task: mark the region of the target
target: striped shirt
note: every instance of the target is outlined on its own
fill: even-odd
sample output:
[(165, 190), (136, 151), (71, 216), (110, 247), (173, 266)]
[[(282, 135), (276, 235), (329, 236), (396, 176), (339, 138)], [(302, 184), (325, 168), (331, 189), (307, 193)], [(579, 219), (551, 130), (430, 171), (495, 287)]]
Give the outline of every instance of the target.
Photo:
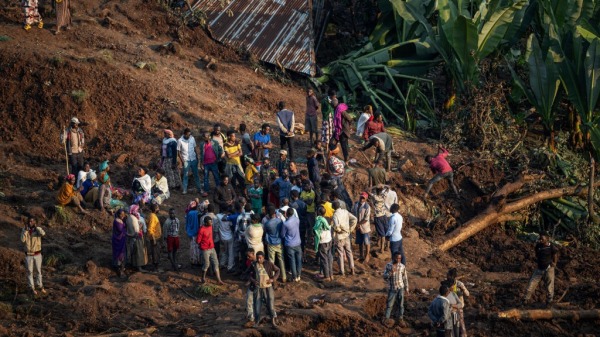
[(387, 281), (389, 290), (398, 290), (405, 287), (405, 291), (408, 292), (408, 285), (407, 274), (405, 266), (401, 263), (394, 264), (390, 261), (386, 266), (384, 272), (384, 279)]

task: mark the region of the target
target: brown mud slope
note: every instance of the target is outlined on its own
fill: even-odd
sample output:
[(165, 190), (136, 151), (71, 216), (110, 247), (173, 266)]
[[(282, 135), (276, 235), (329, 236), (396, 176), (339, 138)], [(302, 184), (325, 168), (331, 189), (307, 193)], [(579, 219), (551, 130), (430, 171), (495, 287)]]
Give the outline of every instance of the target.
[[(55, 36), (50, 5), (43, 5), (45, 28), (24, 32), (20, 27), (21, 10), (13, 1), (0, 0), (0, 24), (9, 41), (0, 41), (0, 227), (0, 336), (73, 336), (107, 334), (157, 327), (154, 336), (364, 336), (431, 335), (426, 310), (448, 266), (457, 266), (473, 294), (467, 303), (466, 318), (472, 336), (590, 336), (598, 333), (597, 322), (557, 321), (532, 323), (491, 320), (489, 314), (515, 306), (523, 292), (533, 266), (531, 244), (518, 241), (511, 229), (496, 226), (442, 255), (432, 255), (437, 238), (469, 219), (486, 203), (485, 197), (503, 183), (501, 174), (489, 163), (468, 164), (473, 153), (455, 151), (450, 159), (457, 170), (457, 181), (467, 200), (450, 198), (445, 181), (435, 186), (429, 202), (422, 201), (423, 184), (430, 176), (421, 158), (435, 149), (433, 144), (411, 139), (396, 139), (400, 172), (391, 176), (406, 220), (405, 233), (411, 291), (406, 302), (407, 327), (387, 327), (380, 323), (385, 305), (385, 287), (381, 275), (390, 253), (375, 255), (369, 264), (356, 263), (358, 276), (337, 278), (331, 285), (314, 281), (312, 275), (318, 271), (310, 248), (302, 282), (279, 285), (276, 291), (279, 327), (263, 324), (259, 329), (245, 328), (245, 285), (234, 276), (223, 275), (227, 284), (208, 294), (199, 287), (200, 271), (189, 266), (187, 255), (189, 240), (184, 235), (180, 256), (183, 272), (174, 273), (163, 258), (160, 274), (127, 272), (127, 278), (119, 279), (110, 268), (111, 252), (110, 241), (112, 217), (94, 210), (84, 216), (67, 209), (67, 220), (55, 213), (54, 201), (59, 175), (64, 175), (64, 152), (57, 140), (61, 129), (73, 115), (84, 121), (88, 142), (87, 157), (95, 167), (102, 159), (111, 159), (114, 183), (129, 187), (135, 165), (150, 165), (156, 161), (162, 128), (172, 128), (178, 135), (184, 127), (191, 127), (195, 133), (220, 121), (227, 129), (245, 121), (253, 131), (263, 122), (274, 122), (273, 113), (276, 102), (283, 99), (303, 120), (304, 99), (301, 85), (284, 85), (261, 71), (231, 50), (213, 42), (202, 30), (183, 28), (154, 1), (133, 0), (117, 2), (91, 1), (73, 3), (74, 29)], [(565, 306), (585, 309), (598, 308), (600, 292), (595, 280), (600, 273), (598, 254), (584, 249), (564, 249), (557, 274), (557, 296), (570, 287), (563, 300)], [(17, 239), (26, 215), (35, 215), (48, 232), (44, 242), (44, 282), (50, 294), (34, 298), (27, 290), (22, 249)], [(353, 197), (367, 186), (365, 168), (355, 167), (344, 179)], [(175, 207), (180, 218), (191, 196), (175, 191), (161, 210), (160, 217), (164, 220), (166, 208)], [(215, 70), (204, 69), (206, 54), (218, 61)], [(306, 136), (298, 138), (300, 157), (308, 146)], [(177, 43), (167, 52), (159, 46), (172, 41)], [(360, 164), (367, 165), (363, 156), (352, 152)], [(134, 66), (140, 62), (147, 64), (143, 70)], [(541, 290), (535, 299), (544, 300)]]

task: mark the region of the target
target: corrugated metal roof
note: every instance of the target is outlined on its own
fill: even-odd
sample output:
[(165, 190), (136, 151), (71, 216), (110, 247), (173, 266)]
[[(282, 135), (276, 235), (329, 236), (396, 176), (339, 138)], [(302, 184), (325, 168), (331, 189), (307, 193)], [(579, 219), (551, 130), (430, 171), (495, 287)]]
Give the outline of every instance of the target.
[(311, 0), (232, 0), (224, 6), (222, 0), (198, 0), (198, 8), (207, 15), (208, 29), (216, 40), (236, 48), (241, 47), (246, 49), (264, 62), (282, 66), (287, 69), (314, 76), (315, 70), (314, 38), (312, 20), (312, 9)]

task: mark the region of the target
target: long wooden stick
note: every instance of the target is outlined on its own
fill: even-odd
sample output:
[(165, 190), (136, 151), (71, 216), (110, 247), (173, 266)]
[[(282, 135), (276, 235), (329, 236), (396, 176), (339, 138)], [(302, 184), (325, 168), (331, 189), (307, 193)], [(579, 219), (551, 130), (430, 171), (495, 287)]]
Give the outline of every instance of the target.
[(65, 128), (63, 127), (64, 145), (65, 154), (66, 164), (66, 171), (68, 176), (70, 174), (69, 169), (69, 164), (67, 146), (67, 133), (65, 132)]
[(548, 320), (560, 318), (565, 319), (579, 320), (586, 319), (600, 319), (600, 309), (586, 310), (565, 310), (543, 309), (527, 310), (511, 309), (509, 310), (500, 312), (496, 314), (496, 317), (500, 319), (512, 319), (535, 320)]
[(125, 332), (97, 335), (91, 336), (94, 337), (117, 337), (138, 336), (143, 336), (154, 333), (157, 329), (156, 327), (147, 327), (149, 328), (145, 328), (136, 330), (130, 330)]

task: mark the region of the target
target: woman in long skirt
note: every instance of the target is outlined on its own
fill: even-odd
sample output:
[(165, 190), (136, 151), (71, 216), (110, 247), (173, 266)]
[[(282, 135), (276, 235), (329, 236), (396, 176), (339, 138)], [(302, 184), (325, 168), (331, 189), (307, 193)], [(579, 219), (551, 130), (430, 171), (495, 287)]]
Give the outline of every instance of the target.
[(70, 10), (70, 0), (56, 0), (56, 7), (57, 21), (55, 34), (59, 34), (63, 27), (68, 30), (72, 27), (72, 20)]
[(123, 272), (125, 263), (126, 247), (127, 235), (126, 225), (124, 221), (127, 216), (125, 210), (119, 209), (116, 213), (114, 218), (112, 236), (112, 247), (113, 265), (117, 270), (118, 275), (121, 276)]

